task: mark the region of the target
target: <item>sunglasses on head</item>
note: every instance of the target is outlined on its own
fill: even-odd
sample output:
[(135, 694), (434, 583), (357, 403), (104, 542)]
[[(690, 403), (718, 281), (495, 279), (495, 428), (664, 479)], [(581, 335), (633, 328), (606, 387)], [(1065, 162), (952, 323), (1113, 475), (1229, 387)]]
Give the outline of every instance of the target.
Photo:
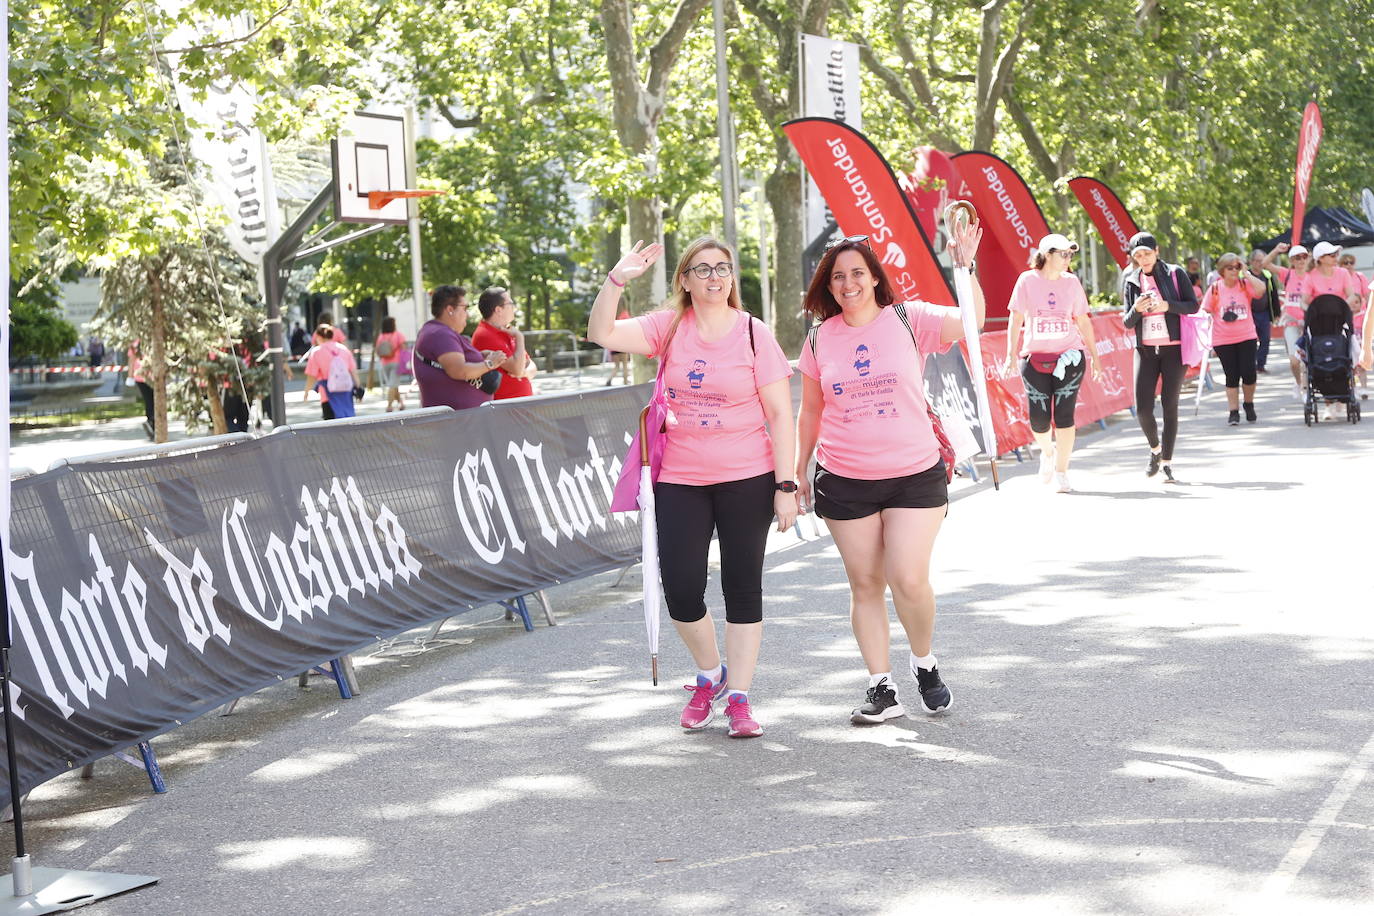
[(863, 243), (872, 251), (869, 235), (855, 235), (829, 241), (824, 250), (827, 252), (839, 246), (852, 243), (853, 244)]

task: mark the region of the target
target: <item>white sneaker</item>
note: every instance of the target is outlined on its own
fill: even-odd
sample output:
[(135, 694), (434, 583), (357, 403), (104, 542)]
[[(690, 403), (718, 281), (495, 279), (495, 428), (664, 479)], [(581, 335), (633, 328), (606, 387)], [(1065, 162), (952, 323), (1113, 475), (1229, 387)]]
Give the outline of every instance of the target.
[(1056, 454), (1054, 448), (1047, 452), (1042, 450), (1039, 461), (1039, 475), (1042, 483), (1049, 483), (1055, 474), (1055, 460)]
[(1058, 493), (1069, 493), (1073, 491), (1069, 479), (1068, 472), (1056, 472), (1055, 475), (1056, 488)]

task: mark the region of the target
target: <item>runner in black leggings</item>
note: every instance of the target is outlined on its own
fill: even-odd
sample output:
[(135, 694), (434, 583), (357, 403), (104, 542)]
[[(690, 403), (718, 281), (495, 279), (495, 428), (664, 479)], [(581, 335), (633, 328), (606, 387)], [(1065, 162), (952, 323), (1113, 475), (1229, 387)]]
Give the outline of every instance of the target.
[[(1178, 405), (1184, 374), (1181, 352), (1181, 315), (1196, 313), (1199, 307), (1191, 283), (1182, 267), (1159, 260), (1158, 245), (1151, 233), (1139, 232), (1129, 242), (1133, 264), (1124, 275), (1123, 296), (1126, 310), (1123, 316), (1125, 326), (1136, 330), (1138, 363), (1135, 394), (1138, 421), (1149, 443), (1151, 452), (1146, 474), (1153, 477), (1162, 467), (1166, 482), (1176, 482), (1171, 468), (1178, 423)], [(1160, 398), (1164, 422), (1162, 441), (1154, 415), (1155, 385), (1162, 380)]]

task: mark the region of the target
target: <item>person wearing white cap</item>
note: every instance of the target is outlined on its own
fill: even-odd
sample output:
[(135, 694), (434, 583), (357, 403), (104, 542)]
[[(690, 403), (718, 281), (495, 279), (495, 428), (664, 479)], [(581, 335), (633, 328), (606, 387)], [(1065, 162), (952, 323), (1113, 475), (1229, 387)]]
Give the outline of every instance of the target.
[(1229, 411), (1228, 425), (1238, 425), (1240, 421), (1240, 386), (1244, 386), (1244, 406), (1246, 421), (1254, 423), (1257, 417), (1253, 401), (1256, 381), (1257, 328), (1254, 320), (1255, 308), (1267, 308), (1266, 289), (1263, 282), (1247, 275), (1240, 254), (1228, 253), (1218, 258), (1216, 264), (1220, 278), (1208, 288), (1202, 299), (1201, 309), (1214, 317), (1212, 345), (1225, 374), (1225, 388)]
[(1022, 326), (1026, 327), (1025, 341), (1018, 352), (1025, 360), (1020, 369), (1026, 392), (1030, 426), (1040, 450), (1040, 475), (1043, 483), (1055, 479), (1057, 492), (1071, 493), (1068, 470), (1076, 432), (1074, 416), (1078, 394), (1089, 360), (1095, 380), (1102, 374), (1082, 283), (1069, 270), (1071, 259), (1080, 247), (1062, 234), (1047, 234), (1039, 243), (1031, 267), (1020, 275), (1010, 296), (1005, 375), (1014, 372)]
[(1350, 272), (1339, 267), (1337, 263), (1341, 248), (1329, 242), (1322, 241), (1313, 246), (1312, 255), (1316, 265), (1303, 277), (1302, 297), (1304, 305), (1309, 305), (1317, 296), (1330, 294), (1339, 296), (1347, 301), (1353, 310), (1360, 308), (1358, 287)]
[[(1339, 266), (1348, 271), (1355, 283), (1360, 304), (1355, 307), (1354, 325), (1357, 338), (1362, 337), (1365, 320), (1368, 310), (1366, 305), (1371, 289), (1368, 279), (1355, 268), (1355, 256), (1349, 252), (1342, 251), (1338, 259)], [(1367, 381), (1366, 370), (1362, 367), (1358, 369), (1361, 388), (1367, 387)]]
[(1295, 391), (1300, 401), (1303, 396), (1302, 392), (1304, 385), (1303, 366), (1297, 355), (1297, 343), (1302, 334), (1305, 306), (1302, 294), (1304, 279), (1311, 269), (1313, 261), (1307, 247), (1280, 242), (1262, 263), (1263, 267), (1268, 268), (1276, 256), (1286, 253), (1291, 267), (1273, 266), (1273, 270), (1283, 288), (1283, 309), (1280, 320), (1291, 369), (1296, 384)]
[[(1184, 377), (1184, 368), (1181, 355), (1181, 315), (1197, 313), (1199, 307), (1190, 281), (1182, 267), (1161, 261), (1155, 237), (1147, 232), (1139, 232), (1127, 243), (1133, 264), (1123, 274), (1124, 325), (1136, 333), (1137, 366), (1135, 392), (1137, 418), (1150, 446), (1151, 452), (1146, 474), (1151, 477), (1163, 470), (1166, 483), (1176, 483), (1172, 470), (1173, 451), (1178, 429), (1178, 403)], [(1160, 386), (1160, 400), (1163, 416), (1163, 432), (1161, 437), (1154, 414), (1156, 384)]]

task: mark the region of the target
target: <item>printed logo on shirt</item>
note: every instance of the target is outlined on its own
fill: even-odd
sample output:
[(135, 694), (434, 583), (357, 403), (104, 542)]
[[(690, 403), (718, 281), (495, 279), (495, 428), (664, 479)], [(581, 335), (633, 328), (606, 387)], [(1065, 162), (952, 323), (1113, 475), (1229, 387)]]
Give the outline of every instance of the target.
[(855, 359), (852, 365), (862, 379), (868, 377), (871, 371), (871, 358), (869, 349), (865, 344), (860, 344), (855, 350)]
[(706, 372), (709, 367), (705, 360), (698, 359), (694, 360), (686, 374), (691, 389), (700, 389), (705, 378)]

